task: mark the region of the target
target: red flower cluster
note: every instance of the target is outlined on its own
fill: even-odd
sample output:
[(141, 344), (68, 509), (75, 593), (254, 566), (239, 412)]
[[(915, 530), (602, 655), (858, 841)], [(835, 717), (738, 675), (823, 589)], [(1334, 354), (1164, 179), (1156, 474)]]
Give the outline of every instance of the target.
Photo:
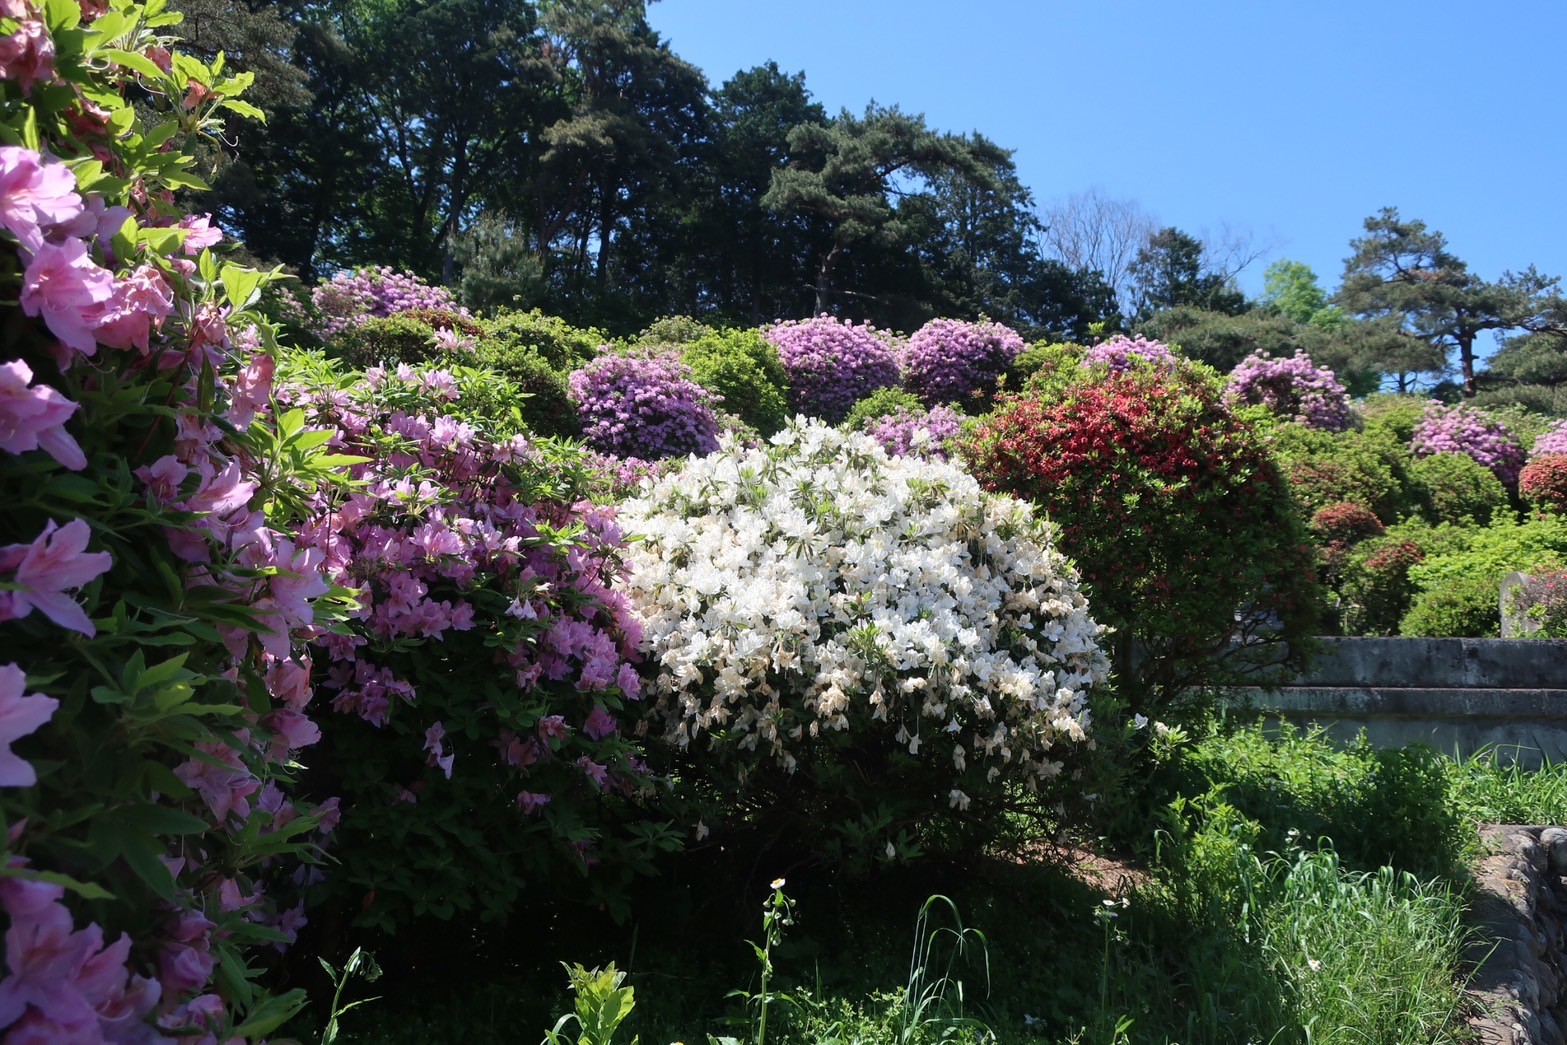
[(1541, 512), (1567, 516), (1567, 454), (1549, 454), (1532, 459), (1523, 469), (1519, 478), (1519, 492), (1525, 502)]

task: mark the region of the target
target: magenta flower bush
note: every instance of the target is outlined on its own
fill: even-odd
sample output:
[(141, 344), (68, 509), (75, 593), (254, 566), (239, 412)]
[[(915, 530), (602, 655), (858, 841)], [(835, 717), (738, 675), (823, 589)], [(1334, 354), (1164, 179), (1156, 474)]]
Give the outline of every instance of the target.
[(1085, 367), (1104, 367), (1116, 373), (1124, 372), (1136, 366), (1147, 365), (1167, 369), (1175, 366), (1178, 361), (1177, 355), (1165, 344), (1139, 336), (1134, 338), (1123, 335), (1116, 335), (1093, 347), (1084, 355), (1081, 365)]
[(912, 335), (900, 353), (904, 387), (919, 397), (929, 407), (952, 403), (983, 406), (995, 392), (999, 379), (1026, 346), (1022, 338), (1009, 328), (994, 322), (969, 323), (950, 319), (933, 319)]
[(719, 424), (713, 409), (714, 396), (691, 379), (691, 370), (673, 354), (643, 352), (627, 355), (604, 354), (569, 376), (570, 395), (577, 405), (586, 443), (605, 454), (651, 461), (691, 454), (708, 454), (718, 447)]
[(873, 326), (843, 322), (826, 315), (801, 321), (779, 322), (766, 332), (766, 336), (777, 348), (789, 379), (790, 408), (795, 412), (837, 424), (844, 420), (855, 403), (879, 388), (894, 387), (899, 383), (899, 367), (893, 349)]
[(345, 815), (327, 892), (361, 923), (392, 929), (418, 916), (503, 918), (525, 889), (547, 887), (559, 895), (579, 889), (583, 867), (605, 862), (614, 872), (601, 878), (607, 889), (659, 839), (656, 832), (632, 838), (599, 829), (601, 814), (649, 784), (634, 733), (641, 684), (634, 664), (641, 631), (618, 590), (623, 540), (612, 511), (583, 499), (599, 478), (579, 450), (489, 432), (485, 417), (464, 411), (458, 378), (443, 369), (407, 367), (343, 376), (318, 361), (293, 362), (278, 398), (352, 461), (353, 488), (325, 488), (312, 496), (298, 543), (320, 557), (331, 581), (358, 592), (359, 606), (339, 633), (322, 637), (311, 653), (333, 713), (324, 718), (316, 771), (343, 800)]
[(946, 444), (960, 433), (964, 416), (947, 406), (939, 406), (926, 412), (919, 413), (900, 411), (882, 418), (870, 427), (869, 433), (890, 456), (910, 456), (944, 461), (948, 459)]
[(1420, 457), (1443, 453), (1465, 454), (1490, 470), (1510, 489), (1515, 489), (1525, 455), (1517, 439), (1505, 425), (1478, 409), (1462, 404), (1449, 407), (1433, 400), (1428, 406), (1411, 439), (1411, 450)]
[(1567, 419), (1555, 423), (1537, 437), (1530, 454), (1531, 459), (1552, 455), (1567, 454)]
[(367, 320), (415, 310), (442, 310), (467, 315), (447, 289), (430, 285), (415, 275), (384, 266), (377, 268), (369, 267), (339, 273), (313, 290), (312, 302), (320, 317), (320, 336), (326, 340)]
[(70, 4), (10, 0), (0, 8), (0, 115), (0, 277), (9, 306), (0, 367), (0, 804), (5, 850), (0, 889), (7, 959), (0, 983), (0, 1036), (7, 1042), (241, 1041), (271, 1035), (303, 1002), (303, 991), (275, 998), (260, 986), (261, 956), (290, 943), (305, 920), (299, 894), (337, 817), (334, 801), (300, 801), (295, 761), (318, 741), (305, 645), (320, 634), (315, 614), (340, 600), (317, 570), (322, 553), (297, 545), (286, 532), (288, 490), (326, 481), (331, 471), (318, 449), (266, 416), (272, 372), (271, 331), (253, 308), (266, 277), (218, 259), (221, 231), (174, 205), (174, 188), (190, 184), (195, 138), (224, 134), (225, 118), (252, 112), (238, 97), (246, 83), (186, 55), (164, 64), (110, 60), (108, 54), (168, 56), (173, 42), (148, 27), (140, 4)]
[(1238, 364), (1230, 374), (1229, 394), (1234, 399), (1245, 403), (1264, 406), (1276, 416), (1313, 428), (1330, 432), (1346, 431), (1352, 424), (1348, 392), (1330, 368), (1316, 366), (1304, 351), (1299, 350), (1290, 358), (1274, 358), (1265, 351), (1255, 352)]

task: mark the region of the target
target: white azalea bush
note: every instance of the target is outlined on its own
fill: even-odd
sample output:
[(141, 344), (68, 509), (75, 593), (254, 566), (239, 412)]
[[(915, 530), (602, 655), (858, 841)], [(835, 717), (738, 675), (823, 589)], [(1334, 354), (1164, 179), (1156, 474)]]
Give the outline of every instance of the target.
[(932, 847), (973, 842), (973, 828), (993, 837), (1003, 807), (1057, 808), (1093, 745), (1091, 695), (1107, 680), (1108, 664), (1071, 564), (1051, 546), (1050, 527), (1025, 501), (986, 492), (956, 464), (888, 456), (872, 438), (799, 419), (759, 449), (726, 440), (719, 450), (645, 486), (621, 509), (621, 525), (643, 539), (631, 545), (628, 594), (642, 622), (653, 706), (645, 726), (664, 739), (677, 776), (698, 799), (690, 814), (700, 836), (722, 822), (810, 840), (813, 849), (848, 859), (911, 857)]

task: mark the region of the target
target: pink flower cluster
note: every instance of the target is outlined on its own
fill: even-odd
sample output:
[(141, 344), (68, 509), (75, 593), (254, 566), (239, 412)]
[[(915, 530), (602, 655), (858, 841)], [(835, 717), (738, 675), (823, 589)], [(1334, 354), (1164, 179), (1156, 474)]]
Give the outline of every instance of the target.
[(312, 294), (312, 301), (321, 318), (321, 336), (326, 339), (373, 318), (383, 318), (396, 313), (424, 309), (452, 311), (467, 315), (447, 289), (430, 285), (415, 275), (384, 266), (340, 272), (330, 280), (316, 287)]
[(776, 323), (765, 335), (776, 347), (789, 378), (791, 410), (838, 424), (843, 421), (855, 403), (880, 388), (898, 386), (900, 374), (894, 350), (874, 326), (842, 322), (825, 314), (808, 320)]
[(1343, 432), (1351, 426), (1352, 418), (1348, 393), (1330, 368), (1316, 366), (1304, 350), (1298, 350), (1291, 358), (1273, 358), (1265, 351), (1254, 352), (1234, 368), (1230, 375), (1230, 395), (1241, 402), (1265, 406), (1275, 415), (1315, 429), (1332, 432)]
[(1549, 455), (1567, 454), (1567, 419), (1555, 423), (1537, 437), (1530, 454), (1531, 459)]
[(892, 456), (914, 456), (923, 459), (947, 460), (946, 443), (960, 434), (963, 416), (949, 406), (938, 406), (926, 412), (918, 413), (901, 410), (882, 418), (871, 427), (869, 434)]
[(569, 376), (570, 393), (578, 406), (585, 441), (594, 449), (612, 456), (650, 460), (713, 452), (718, 446), (719, 423), (713, 409), (714, 396), (691, 379), (691, 370), (673, 354), (650, 352), (632, 355), (605, 353)]
[(1463, 404), (1448, 406), (1434, 400), (1429, 403), (1411, 438), (1411, 450), (1420, 457), (1444, 453), (1464, 454), (1489, 469), (1511, 489), (1515, 489), (1525, 455), (1520, 443), (1507, 426), (1479, 409)]
[[(620, 731), (603, 698), (637, 699), (641, 685), (632, 662), (641, 631), (622, 594), (612, 589), (622, 537), (611, 509), (535, 499), (526, 475), (549, 468), (524, 435), (496, 443), (470, 423), (442, 411), (459, 397), (457, 382), (446, 370), (401, 366), (394, 371), (372, 369), (354, 392), (302, 383), (281, 386), (279, 400), (304, 407), (312, 427), (333, 431), (332, 448), (371, 459), (351, 470), (358, 486), (346, 495), (323, 490), (297, 539), (335, 583), (357, 590), (359, 605), (349, 631), (319, 638), (333, 709), (382, 729), (440, 704), (406, 673), (420, 655), (408, 652), (433, 641), (453, 651), (466, 634), (483, 654), (462, 667), (504, 679), (526, 696), (562, 683), (578, 695), (575, 725), (560, 715), (512, 719), (498, 712), (493, 741), (512, 777), (518, 806), (532, 812), (547, 803), (535, 794), (550, 787), (529, 783), (576, 729), (597, 742)], [(445, 725), (439, 720), (397, 730), (419, 746), (420, 762), (449, 778), (463, 770)], [(596, 790), (628, 790), (641, 778), (584, 755), (576, 770)], [(573, 548), (563, 554), (555, 535), (580, 526)], [(471, 707), (467, 692), (449, 692), (439, 700)], [(416, 780), (407, 780), (405, 794), (417, 795)]]
[(36, 82), (54, 80), (54, 46), (38, 9), (26, 0), (0, 0), (0, 17), (17, 22), (18, 28), (10, 34), (0, 35), (0, 80), (17, 83), (24, 94), (30, 94)]
[(1009, 328), (994, 322), (969, 323), (950, 319), (933, 319), (914, 334), (903, 348), (900, 357), (904, 387), (916, 395), (928, 406), (984, 400), (994, 394), (999, 379), (1025, 347), (1023, 339)]
[(1122, 335), (1117, 335), (1088, 350), (1080, 364), (1085, 367), (1103, 366), (1116, 373), (1125, 372), (1138, 365), (1149, 365), (1163, 369), (1173, 368), (1179, 359), (1166, 344), (1139, 336), (1132, 338)]

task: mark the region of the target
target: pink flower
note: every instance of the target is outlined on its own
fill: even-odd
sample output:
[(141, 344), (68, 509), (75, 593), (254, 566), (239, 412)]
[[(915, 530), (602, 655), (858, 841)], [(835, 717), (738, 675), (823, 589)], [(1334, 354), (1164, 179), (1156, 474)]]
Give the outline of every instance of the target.
[(230, 408), (228, 416), (229, 421), (241, 430), (247, 428), (256, 415), (266, 410), (270, 400), (275, 365), (272, 357), (264, 353), (257, 353), (246, 368), (238, 374), (230, 390)]
[(24, 94), (30, 93), (33, 84), (40, 80), (50, 80), (54, 78), (53, 58), (55, 53), (52, 39), (42, 21), (33, 17), (21, 17), (18, 29), (13, 33), (0, 37), (0, 80), (15, 81), (19, 83)]
[(41, 448), (62, 465), (74, 471), (85, 468), (87, 461), (78, 443), (64, 428), (64, 424), (79, 407), (46, 384), (29, 387), (34, 373), (20, 360), (0, 365), (0, 448), (16, 455)]
[(583, 727), (586, 734), (594, 740), (601, 740), (617, 732), (618, 727), (614, 718), (605, 709), (602, 705), (595, 704)]
[(165, 455), (152, 464), (136, 469), (133, 474), (145, 485), (149, 498), (155, 501), (166, 503), (174, 500), (179, 492), (180, 485), (189, 474), (189, 469), (173, 455)]
[(137, 348), (144, 354), (149, 351), (151, 334), (174, 309), (172, 292), (162, 275), (154, 266), (144, 264), (125, 277), (114, 282), (112, 298), (101, 307), (93, 333), (97, 341), (110, 347), (124, 349)]
[[(53, 226), (71, 222), (84, 211), (83, 201), (76, 191), (75, 178), (67, 167), (58, 163), (46, 164), (38, 153), (23, 147), (0, 146), (0, 225), (14, 234), (29, 251), (36, 251), (43, 242), (46, 230)], [(0, 39), (0, 65), (4, 64), (4, 43)]]
[(10, 748), (15, 741), (36, 731), (49, 721), (59, 706), (58, 700), (41, 694), (24, 694), (25, 672), (15, 663), (0, 666), (0, 787), (33, 786), (36, 782), (36, 772), (29, 763), (13, 753)]
[(260, 788), (260, 782), (253, 777), (235, 750), (220, 740), (199, 742), (195, 746), (199, 753), (175, 769), (175, 777), (199, 793), (217, 821), (223, 822), (232, 814), (242, 821), (250, 816), (249, 796)]
[(524, 791), (517, 796), (516, 803), (524, 814), (532, 814), (541, 810), (551, 802), (551, 795)]
[(0, 592), (0, 621), (21, 619), (35, 608), (58, 625), (92, 637), (96, 629), (83, 610), (66, 592), (86, 584), (108, 570), (113, 561), (107, 552), (85, 553), (90, 531), (86, 521), (77, 518), (59, 529), (51, 519), (40, 536), (29, 545), (18, 544), (0, 547), (0, 576), (11, 572), (11, 581), (20, 586), (19, 590)]
[(27, 266), (20, 301), (25, 315), (36, 317), (41, 315), (52, 333), (68, 348), (89, 356), (96, 354), (97, 344), (93, 330), (96, 306), (108, 301), (113, 295), (114, 276), (93, 262), (81, 240), (69, 239), (62, 244), (42, 243)]
[(188, 256), (198, 255), (202, 249), (213, 246), (221, 242), (223, 237), (222, 231), (211, 226), (211, 213), (202, 215), (188, 214), (179, 221), (179, 227), (189, 230), (183, 242), (183, 252)]
[(429, 752), (428, 764), (442, 769), (447, 779), (451, 779), (455, 753), (445, 753), (444, 748), (445, 731), (441, 722), (437, 721), (426, 730), (424, 750)]

